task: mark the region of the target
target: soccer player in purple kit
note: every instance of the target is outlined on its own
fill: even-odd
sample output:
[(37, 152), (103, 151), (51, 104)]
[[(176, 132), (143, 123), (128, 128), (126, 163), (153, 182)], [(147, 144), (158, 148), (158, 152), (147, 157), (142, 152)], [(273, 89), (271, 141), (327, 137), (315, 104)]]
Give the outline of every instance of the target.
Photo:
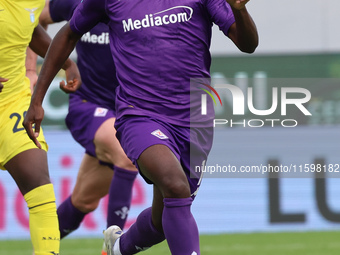
[[(79, 170), (77, 180), (72, 195), (60, 204), (57, 211), (59, 220), (61, 239), (78, 228), (87, 213), (94, 211), (97, 207), (101, 198), (109, 193), (109, 197), (107, 221), (107, 227), (114, 224), (124, 228), (131, 201), (133, 183), (138, 172), (136, 168), (126, 156), (115, 135), (114, 123), (115, 119), (115, 101), (117, 81), (114, 63), (110, 51), (108, 33), (109, 29), (106, 24), (99, 23), (81, 38), (76, 46), (77, 56), (77, 63), (82, 79), (82, 85), (76, 91), (68, 85), (60, 87), (67, 93), (72, 92), (69, 96), (69, 112), (66, 118), (66, 123), (75, 140), (84, 147), (86, 151)], [(40, 16), (40, 22), (46, 29), (49, 24), (70, 19), (80, 0), (48, 0)], [(29, 55), (26, 64), (28, 68), (35, 70), (36, 60), (33, 55)], [(113, 164), (114, 178), (112, 169)]]
[(43, 117), (42, 100), (48, 87), (64, 60), (71, 52), (79, 38), (98, 22), (105, 22), (109, 25), (111, 51), (116, 64), (117, 76), (120, 85), (117, 90), (116, 105), (117, 119), (116, 124), (117, 136), (129, 158), (138, 166), (140, 172), (148, 183), (152, 183), (154, 189), (152, 206), (140, 213), (135, 224), (124, 234), (117, 226), (111, 226), (103, 234), (110, 255), (125, 255), (138, 253), (166, 239), (172, 254), (179, 255), (196, 255), (200, 253), (198, 228), (191, 212), (191, 206), (201, 180), (190, 168), (191, 160), (197, 165), (205, 161), (211, 148), (213, 131), (211, 127), (207, 128), (201, 123), (193, 123), (190, 117), (190, 78), (209, 78), (211, 58), (210, 53), (211, 29), (213, 22), (227, 35), (242, 52), (253, 53), (258, 44), (258, 36), (256, 27), (245, 6), (249, 0), (180, 0), (175, 3), (168, 0), (161, 1), (143, 0), (139, 1), (111, 0), (83, 0), (76, 10), (69, 23), (60, 30), (53, 41), (39, 77), (37, 85), (38, 89), (34, 94), (24, 122), (25, 127), (31, 139), (37, 141), (31, 125), (35, 123), (35, 132), (39, 131), (41, 121)]

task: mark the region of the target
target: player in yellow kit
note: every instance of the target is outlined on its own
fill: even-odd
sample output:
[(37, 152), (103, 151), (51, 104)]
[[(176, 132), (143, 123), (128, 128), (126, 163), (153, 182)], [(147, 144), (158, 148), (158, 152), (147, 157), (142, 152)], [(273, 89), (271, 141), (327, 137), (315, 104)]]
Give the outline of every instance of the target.
[[(38, 139), (42, 148), (37, 148), (27, 135), (22, 125), (23, 118), (30, 103), (31, 93), (29, 79), (25, 76), (26, 72), (25, 66), (26, 50), (28, 45), (38, 54), (43, 57), (48, 49), (50, 38), (38, 23), (38, 19), (46, 0), (0, 0), (0, 118), (0, 168), (8, 171), (13, 178), (24, 197), (29, 209), (29, 221), (31, 238), (35, 255), (44, 255), (59, 254), (60, 236), (58, 225), (54, 190), (50, 180), (47, 161), (47, 145), (41, 132)], [(67, 83), (71, 86), (80, 83), (79, 73), (76, 64), (68, 58), (63, 67), (66, 71), (66, 76), (72, 79)]]

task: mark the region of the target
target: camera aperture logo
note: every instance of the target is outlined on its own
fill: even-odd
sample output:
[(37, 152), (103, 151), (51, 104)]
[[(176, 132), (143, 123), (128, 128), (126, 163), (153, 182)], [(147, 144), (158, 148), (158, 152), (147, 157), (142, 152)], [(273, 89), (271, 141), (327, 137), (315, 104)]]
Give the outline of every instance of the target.
[(251, 116), (259, 116), (258, 118), (230, 119), (225, 118), (213, 119), (213, 126), (242, 127), (246, 127), (257, 128), (265, 126), (269, 126), (273, 127), (277, 126), (288, 127), (296, 127), (298, 123), (297, 119), (289, 118), (271, 118), (272, 113), (279, 111), (280, 117), (287, 117), (287, 106), (292, 107), (288, 109), (298, 110), (300, 115), (306, 116), (310, 116), (312, 115), (304, 105), (309, 102), (311, 98), (311, 94), (308, 89), (297, 87), (271, 87), (271, 94), (272, 98), (271, 102), (271, 106), (266, 109), (257, 109), (254, 105), (254, 92), (252, 87), (248, 87), (245, 94), (242, 89), (234, 85), (228, 84), (218, 84), (213, 87), (202, 82), (199, 85), (203, 85), (207, 88), (198, 88), (205, 92), (201, 94), (201, 115), (207, 115), (207, 94), (213, 100), (215, 107), (218, 105), (213, 94), (217, 96), (221, 106), (227, 105), (222, 103), (221, 94), (230, 93), (232, 99), (230, 103), (232, 108), (232, 116), (245, 116), (247, 112), (253, 115)]

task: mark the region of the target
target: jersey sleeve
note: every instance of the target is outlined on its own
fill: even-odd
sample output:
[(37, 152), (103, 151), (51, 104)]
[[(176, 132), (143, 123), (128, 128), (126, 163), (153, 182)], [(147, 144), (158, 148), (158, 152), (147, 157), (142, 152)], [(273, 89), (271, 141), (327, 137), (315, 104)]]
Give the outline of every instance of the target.
[(82, 0), (50, 0), (49, 4), (49, 8), (51, 19), (52, 17), (53, 22), (57, 22), (66, 21), (70, 20), (75, 9), (80, 2)]
[(108, 21), (108, 17), (106, 13), (106, 9), (105, 0), (82, 0), (75, 10), (71, 19), (70, 20), (70, 27), (72, 31), (79, 34), (83, 34), (87, 32), (97, 24), (100, 22), (107, 23)]
[(230, 27), (235, 21), (235, 19), (231, 8), (229, 4), (224, 0), (205, 0), (205, 4), (211, 19), (213, 23), (215, 23), (224, 34), (227, 35)]

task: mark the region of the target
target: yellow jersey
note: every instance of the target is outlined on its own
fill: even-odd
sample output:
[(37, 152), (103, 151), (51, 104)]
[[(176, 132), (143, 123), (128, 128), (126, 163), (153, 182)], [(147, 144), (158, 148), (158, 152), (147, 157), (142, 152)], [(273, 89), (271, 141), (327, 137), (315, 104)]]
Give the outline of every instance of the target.
[(20, 95), (25, 89), (29, 94), (29, 80), (26, 76), (25, 62), (26, 56), (26, 50), (31, 40), (34, 29), (39, 24), (39, 16), (43, 9), (46, 0), (0, 0), (0, 76), (9, 80), (3, 83), (4, 87), (0, 95), (0, 105), (6, 104), (17, 98), (16, 95)]

